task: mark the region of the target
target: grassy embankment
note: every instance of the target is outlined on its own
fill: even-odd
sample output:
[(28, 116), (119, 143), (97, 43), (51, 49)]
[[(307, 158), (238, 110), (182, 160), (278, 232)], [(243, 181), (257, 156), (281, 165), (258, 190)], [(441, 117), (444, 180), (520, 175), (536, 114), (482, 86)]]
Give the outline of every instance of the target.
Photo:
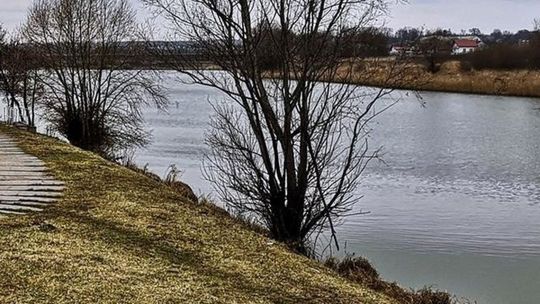
[[(492, 95), (534, 97), (540, 97), (540, 72), (523, 70), (474, 70), (464, 66), (460, 61), (448, 61), (440, 65), (439, 71), (431, 74), (423, 65), (416, 63), (396, 64), (390, 58), (376, 61), (367, 61), (354, 67), (354, 71), (349, 79), (343, 79), (337, 80), (366, 85), (425, 91), (434, 91)], [(388, 78), (394, 65), (395, 69), (393, 77)]]
[(61, 201), (40, 214), (0, 219), (0, 303), (377, 303), (395, 303), (381, 294), (346, 280), (316, 262), (292, 253), (283, 246), (247, 228), (216, 208), (191, 201), (180, 195), (167, 185), (56, 140), (0, 126), (0, 131), (8, 134), (18, 141), (22, 149), (46, 162), (56, 178), (66, 183), (65, 195)]

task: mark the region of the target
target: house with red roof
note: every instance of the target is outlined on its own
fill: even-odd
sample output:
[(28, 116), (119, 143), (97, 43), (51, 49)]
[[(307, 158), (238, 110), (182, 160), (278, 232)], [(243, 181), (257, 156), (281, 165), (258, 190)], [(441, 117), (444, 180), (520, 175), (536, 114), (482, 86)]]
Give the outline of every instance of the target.
[(481, 42), (477, 40), (473, 39), (459, 39), (455, 40), (453, 45), (452, 52), (453, 55), (458, 55), (470, 53), (475, 51), (481, 46)]

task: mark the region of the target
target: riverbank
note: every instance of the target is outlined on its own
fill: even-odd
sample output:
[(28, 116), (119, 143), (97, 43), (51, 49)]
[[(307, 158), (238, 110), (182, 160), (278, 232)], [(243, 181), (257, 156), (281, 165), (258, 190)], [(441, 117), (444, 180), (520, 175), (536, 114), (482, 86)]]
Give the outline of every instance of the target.
[(55, 177), (65, 183), (64, 197), (44, 212), (0, 219), (0, 303), (66, 303), (70, 302), (119, 303), (364, 303), (383, 304), (396, 303), (382, 294), (347, 280), (317, 262), (292, 253), (283, 246), (253, 231), (215, 207), (191, 201), (163, 183), (56, 140), (0, 126), (0, 131), (15, 139), (23, 150), (42, 159), (48, 166)]
[[(336, 76), (325, 80), (329, 82), (358, 84), (366, 86), (408, 90), (489, 95), (516, 97), (540, 97), (540, 71), (530, 70), (473, 70), (467, 63), (454, 60), (437, 64), (437, 72), (433, 73), (429, 71), (419, 58), (397, 61), (391, 57), (385, 58), (372, 58), (364, 60), (356, 59), (345, 59)], [(210, 71), (219, 71), (220, 67), (210, 62), (204, 61), (197, 64), (198, 68)], [(162, 63), (153, 63), (150, 69), (170, 72), (170, 68)], [(269, 78), (276, 78), (280, 77), (278, 72), (268, 70), (264, 75)]]
[[(457, 61), (448, 61), (438, 65), (438, 71), (434, 73), (429, 72), (424, 65), (413, 62), (397, 63), (389, 58), (384, 60), (367, 61), (360, 64), (355, 64), (351, 76), (344, 79), (338, 79), (337, 82), (347, 82), (370, 86), (421, 91), (431, 91), (489, 95), (528, 97), (540, 97), (540, 72), (523, 70), (508, 71), (500, 70), (473, 70), (464, 63)], [(345, 70), (351, 68), (346, 66)]]

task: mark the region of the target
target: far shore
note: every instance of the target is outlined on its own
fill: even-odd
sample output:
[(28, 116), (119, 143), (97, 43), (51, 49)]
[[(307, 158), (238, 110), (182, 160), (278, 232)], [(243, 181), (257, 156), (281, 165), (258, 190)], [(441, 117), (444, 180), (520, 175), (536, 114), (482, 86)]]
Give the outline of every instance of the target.
[[(540, 97), (540, 71), (530, 70), (482, 70), (464, 69), (459, 61), (448, 61), (440, 65), (439, 71), (435, 73), (429, 73), (423, 65), (416, 63), (396, 63), (393, 58), (367, 59), (360, 64), (356, 62), (350, 77), (341, 77), (337, 79), (326, 79), (330, 82), (358, 84), (366, 86), (417, 91), (457, 93), (517, 97)], [(206, 70), (221, 70), (217, 66), (209, 62), (202, 62), (200, 67)], [(394, 65), (397, 70), (402, 69), (389, 81), (390, 71)], [(152, 69), (165, 71), (170, 69), (160, 69), (159, 63)], [(268, 78), (279, 77), (269, 71)], [(346, 64), (343, 69), (347, 70), (351, 68)]]
[(345, 79), (334, 80), (338, 82), (345, 82), (369, 86), (408, 90), (438, 92), (460, 93), (486, 95), (525, 97), (540, 97), (540, 71), (524, 70), (482, 70), (464, 69), (459, 61), (449, 61), (441, 64), (438, 73), (429, 73), (424, 66), (416, 63), (407, 63), (402, 66), (396, 65), (397, 70), (401, 69), (390, 81), (387, 76), (392, 74), (390, 65), (392, 61), (381, 60), (379, 61), (366, 61), (353, 68), (352, 76)]

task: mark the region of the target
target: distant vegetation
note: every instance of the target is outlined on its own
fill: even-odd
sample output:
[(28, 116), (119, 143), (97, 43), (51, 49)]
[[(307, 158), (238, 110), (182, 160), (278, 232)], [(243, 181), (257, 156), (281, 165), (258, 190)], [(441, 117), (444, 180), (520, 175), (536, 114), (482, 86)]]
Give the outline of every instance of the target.
[(521, 69), (526, 70), (536, 70), (540, 69), (540, 40), (535, 38), (535, 39), (524, 45), (514, 45), (507, 43), (503, 43), (492, 46), (467, 55), (460, 58), (461, 62), (469, 63), (472, 68), (479, 70), (487, 69), (504, 70), (517, 70)]
[[(345, 29), (337, 35), (329, 38), (333, 41), (340, 41), (338, 53), (339, 58), (372, 58), (389, 56), (392, 46), (406, 46), (414, 50), (407, 59), (424, 65), (429, 72), (436, 73), (444, 62), (453, 61), (460, 61), (465, 69), (486, 69), (501, 70), (524, 69), (534, 70), (540, 68), (540, 32), (536, 30), (521, 30), (515, 33), (496, 29), (490, 34), (484, 34), (478, 28), (474, 28), (456, 33), (448, 29), (439, 29), (429, 30), (407, 27), (395, 31), (387, 28), (364, 27), (358, 28)], [(259, 63), (261, 68), (269, 70), (276, 69), (283, 58), (271, 47), (273, 37), (278, 37), (270, 34), (278, 29), (257, 27), (257, 32), (261, 41), (259, 45)], [(482, 47), (472, 54), (453, 56), (452, 52), (453, 42), (461, 37), (475, 37), (482, 41)]]
[[(310, 50), (324, 44), (326, 48), (320, 52), (317, 56), (321, 58), (328, 57), (339, 59), (344, 58), (359, 58), (388, 56), (388, 51), (387, 38), (389, 34), (382, 29), (368, 26), (366, 27), (354, 27), (341, 29), (341, 32), (327, 34), (317, 33), (315, 39), (305, 34), (299, 34), (292, 31), (287, 33), (288, 39), (299, 45), (308, 45), (305, 50), (298, 52), (298, 56), (304, 60), (308, 60), (307, 56), (313, 56), (306, 50)], [(286, 60), (280, 53), (276, 51), (276, 47), (283, 44), (279, 26), (262, 23), (255, 28), (256, 51), (258, 67), (264, 70), (279, 70)]]
[[(507, 31), (495, 30), (490, 34), (484, 34), (479, 29), (475, 28), (457, 33), (445, 29), (427, 30), (407, 27), (398, 30), (392, 35), (388, 39), (390, 45), (403, 45), (415, 48), (416, 59), (424, 59), (422, 63), (431, 73), (436, 73), (444, 62), (459, 60), (466, 71), (471, 69), (482, 70), (486, 69), (497, 70), (514, 70), (518, 69), (535, 70), (540, 68), (540, 32), (536, 30), (523, 30), (513, 33)], [(452, 57), (452, 47), (455, 40), (460, 37), (474, 37), (482, 41), (482, 47), (472, 53)]]

